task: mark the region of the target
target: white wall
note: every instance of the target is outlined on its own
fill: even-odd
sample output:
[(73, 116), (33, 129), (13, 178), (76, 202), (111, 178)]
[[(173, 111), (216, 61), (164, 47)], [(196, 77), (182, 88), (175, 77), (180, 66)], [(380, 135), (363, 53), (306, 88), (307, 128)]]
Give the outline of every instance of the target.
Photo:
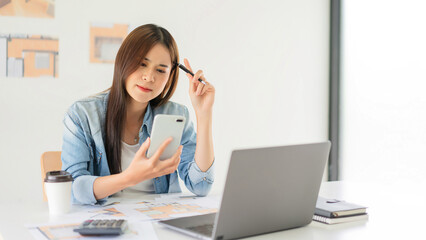
[[(89, 27), (91, 22), (104, 22), (138, 24), (155, 23), (167, 28), (177, 40), (181, 57), (188, 57), (194, 67), (203, 69), (208, 80), (214, 84), (217, 90), (214, 112), (214, 139), (217, 169), (214, 190), (222, 190), (231, 150), (237, 148), (321, 141), (327, 139), (328, 126), (328, 63), (329, 1), (310, 0), (296, 1), (287, 0), (263, 1), (166, 1), (70, 1), (58, 0), (56, 4), (56, 16), (54, 20), (13, 17), (0, 17), (0, 33), (23, 33), (55, 36), (59, 38), (59, 78), (0, 78), (0, 179), (1, 193), (20, 199), (41, 198), (41, 179), (39, 159), (42, 152), (50, 150), (60, 150), (62, 145), (62, 117), (67, 108), (76, 100), (108, 88), (112, 82), (113, 64), (89, 64)], [(181, 73), (181, 79), (173, 100), (190, 106), (186, 76)]]
[(425, 95), (426, 83), (426, 34), (425, 30), (426, 17), (424, 13), (426, 2), (421, 0), (395, 0), (389, 1), (385, 0), (344, 1), (343, 16), (343, 32), (342, 109), (342, 135), (341, 139), (342, 179), (356, 181), (405, 181), (426, 182), (426, 109), (426, 99)]

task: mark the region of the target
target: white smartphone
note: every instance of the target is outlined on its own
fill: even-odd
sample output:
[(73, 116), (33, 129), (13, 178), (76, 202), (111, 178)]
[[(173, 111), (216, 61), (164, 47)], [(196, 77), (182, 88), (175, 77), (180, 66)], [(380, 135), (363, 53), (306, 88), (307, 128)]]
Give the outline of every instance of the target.
[(172, 137), (173, 139), (166, 148), (160, 157), (160, 160), (164, 160), (169, 158), (173, 156), (177, 150), (180, 145), (181, 140), (186, 120), (184, 116), (174, 115), (159, 114), (155, 116), (151, 134), (151, 141), (150, 146), (147, 153), (147, 157), (150, 158), (157, 151), (160, 146), (167, 138)]

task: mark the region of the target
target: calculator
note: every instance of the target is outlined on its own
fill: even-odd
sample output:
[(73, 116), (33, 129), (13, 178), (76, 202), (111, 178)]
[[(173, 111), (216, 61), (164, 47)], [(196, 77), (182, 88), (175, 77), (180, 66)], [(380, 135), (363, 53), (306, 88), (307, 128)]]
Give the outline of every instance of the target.
[(122, 219), (106, 220), (96, 220), (90, 219), (92, 220), (87, 220), (82, 223), (75, 229), (72, 231), (80, 233), (82, 235), (120, 235), (124, 233), (128, 226), (127, 221)]

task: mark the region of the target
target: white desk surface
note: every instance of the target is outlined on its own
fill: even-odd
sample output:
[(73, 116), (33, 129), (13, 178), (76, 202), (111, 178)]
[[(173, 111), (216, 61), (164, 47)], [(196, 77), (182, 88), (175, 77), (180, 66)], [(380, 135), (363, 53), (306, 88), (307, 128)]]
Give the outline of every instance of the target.
[[(324, 182), (321, 187), (320, 195), (329, 198), (335, 198), (368, 206), (369, 221), (365, 221), (331, 225), (314, 222), (305, 227), (257, 236), (249, 239), (325, 239), (329, 240), (336, 239), (403, 239), (409, 237), (415, 239), (424, 238), (425, 234), (423, 229), (426, 225), (426, 186), (422, 184), (405, 183), (401, 182), (393, 183), (379, 183), (329, 182)], [(23, 202), (8, 202), (3, 198), (0, 205), (0, 235), (4, 240), (15, 239), (32, 239), (31, 235), (24, 225), (27, 224), (49, 222), (48, 205), (40, 199), (33, 199)], [(192, 239), (192, 238), (162, 227), (155, 223), (154, 227), (159, 239)]]

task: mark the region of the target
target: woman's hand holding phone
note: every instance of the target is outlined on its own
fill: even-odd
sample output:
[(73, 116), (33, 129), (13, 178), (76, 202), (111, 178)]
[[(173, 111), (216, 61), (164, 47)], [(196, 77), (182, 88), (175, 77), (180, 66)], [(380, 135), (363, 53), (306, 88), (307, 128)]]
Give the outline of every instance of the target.
[(142, 181), (154, 178), (175, 172), (181, 160), (180, 155), (181, 155), (183, 146), (181, 145), (176, 152), (171, 158), (163, 160), (159, 160), (161, 155), (172, 140), (171, 136), (163, 142), (154, 155), (149, 158), (145, 155), (150, 145), (150, 138), (146, 139), (146, 141), (142, 144), (128, 168), (123, 171), (123, 175), (124, 174), (131, 185), (135, 185)]

